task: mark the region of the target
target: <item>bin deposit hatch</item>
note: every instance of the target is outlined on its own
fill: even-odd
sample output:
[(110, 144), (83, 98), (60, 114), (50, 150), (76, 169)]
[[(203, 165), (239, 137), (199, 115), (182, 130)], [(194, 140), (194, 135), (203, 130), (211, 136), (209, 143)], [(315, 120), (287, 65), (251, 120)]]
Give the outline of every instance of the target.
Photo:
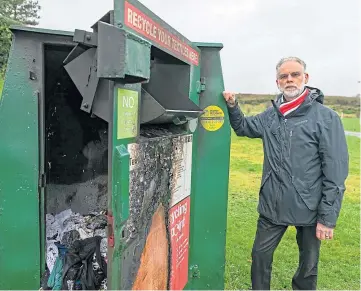
[(230, 131), (222, 101), (223, 81), (219, 52), (222, 45), (192, 43), (137, 1), (114, 0), (114, 8), (93, 25), (92, 31), (63, 32), (14, 26), (12, 30), (14, 36), (0, 107), (0, 134), (2, 141), (0, 148), (4, 177), (0, 182), (0, 232), (8, 234), (0, 238), (0, 271), (4, 280), (0, 280), (0, 289), (30, 289), (37, 288), (91, 290), (111, 289), (134, 290), (223, 288)]

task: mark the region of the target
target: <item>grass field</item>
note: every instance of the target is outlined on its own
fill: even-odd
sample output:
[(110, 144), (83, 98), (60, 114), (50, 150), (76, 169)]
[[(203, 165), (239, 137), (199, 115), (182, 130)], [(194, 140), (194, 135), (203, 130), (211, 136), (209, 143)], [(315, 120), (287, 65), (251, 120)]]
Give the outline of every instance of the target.
[[(227, 242), (226, 284), (225, 289), (251, 289), (250, 275), (251, 257), (251, 250), (256, 229), (258, 192), (261, 179), (263, 157), (262, 140), (237, 137), (233, 134), (232, 138), (231, 153), (230, 183), (229, 192)], [(321, 249), (318, 289), (331, 290), (359, 290), (360, 284), (360, 148), (360, 139), (356, 137), (347, 137), (350, 156), (350, 174), (347, 180), (345, 198), (333, 241), (322, 242)], [(297, 267), (298, 261), (298, 251), (295, 237), (296, 233), (294, 228), (289, 228), (275, 253), (271, 289), (291, 289), (291, 279)]]
[(360, 118), (343, 118), (342, 120), (344, 127), (345, 130), (348, 131), (360, 132)]

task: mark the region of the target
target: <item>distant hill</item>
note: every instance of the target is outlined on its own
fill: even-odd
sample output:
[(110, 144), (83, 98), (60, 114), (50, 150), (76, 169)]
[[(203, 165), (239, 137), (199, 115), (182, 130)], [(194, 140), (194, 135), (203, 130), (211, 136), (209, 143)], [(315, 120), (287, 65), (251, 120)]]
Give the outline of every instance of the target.
[[(346, 117), (360, 117), (360, 97), (353, 97), (331, 96), (325, 96), (324, 104), (329, 107), (336, 111), (341, 115), (342, 114)], [(244, 108), (246, 114), (252, 114), (257, 113), (272, 105), (270, 100), (274, 99), (275, 95), (259, 94), (244, 94), (240, 93), (236, 95), (236, 96), (240, 104), (247, 105)]]

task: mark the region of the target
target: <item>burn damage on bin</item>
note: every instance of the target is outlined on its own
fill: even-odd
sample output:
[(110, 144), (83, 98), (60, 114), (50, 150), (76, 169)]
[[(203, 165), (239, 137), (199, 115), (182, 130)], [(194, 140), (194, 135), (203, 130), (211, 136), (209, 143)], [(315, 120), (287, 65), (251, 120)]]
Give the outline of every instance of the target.
[[(45, 208), (46, 214), (54, 216), (55, 220), (65, 214), (80, 215), (87, 221), (89, 217), (102, 215), (108, 213), (109, 173), (109, 130), (109, 123), (112, 118), (109, 89), (110, 80), (97, 77), (94, 66), (101, 55), (94, 46), (84, 49), (84, 42), (72, 48), (55, 45), (45, 46), (45, 109), (47, 178)], [(191, 153), (184, 152), (185, 144), (193, 142), (183, 125), (200, 115), (202, 110), (188, 99), (190, 71), (190, 66), (154, 48), (151, 57), (150, 71), (153, 78), (142, 85), (139, 113), (139, 135), (132, 143), (128, 143), (127, 148), (130, 157), (129, 168), (129, 216), (122, 231), (122, 244), (127, 246), (122, 258), (123, 264), (127, 267), (122, 270), (121, 285), (124, 289), (156, 287), (141, 279), (142, 273), (146, 267), (142, 266), (142, 258), (150, 253), (145, 249), (151, 228), (160, 226), (151, 225), (159, 209), (164, 209), (164, 244), (165, 256), (163, 262), (167, 273), (163, 275), (164, 288), (171, 288), (172, 242), (169, 227), (169, 212), (174, 205), (185, 197), (175, 197), (175, 193), (181, 191), (179, 183), (189, 184), (191, 180), (178, 182), (179, 177), (187, 170), (182, 163), (186, 158), (191, 161)], [(84, 223), (75, 223), (71, 229), (66, 225), (67, 232), (58, 234), (60, 242), (67, 241), (67, 245), (71, 246), (71, 240), (84, 239), (86, 235), (95, 236), (97, 232), (88, 233)], [(119, 106), (132, 106), (137, 103), (124, 100)], [(54, 237), (47, 237), (47, 245), (55, 244)], [(120, 117), (125, 118), (135, 113), (127, 111)], [(168, 98), (175, 94), (178, 98)], [(103, 239), (106, 232), (102, 230)], [(53, 224), (46, 229), (52, 229)], [(150, 255), (157, 256), (157, 252)]]

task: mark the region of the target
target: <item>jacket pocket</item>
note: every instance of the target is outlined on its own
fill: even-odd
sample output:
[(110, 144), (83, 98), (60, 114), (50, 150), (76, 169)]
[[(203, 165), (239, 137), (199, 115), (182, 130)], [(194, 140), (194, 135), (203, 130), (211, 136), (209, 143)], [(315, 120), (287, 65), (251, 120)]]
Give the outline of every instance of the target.
[(271, 174), (272, 170), (269, 170), (264, 176), (262, 179), (261, 183), (260, 190), (262, 190), (265, 184), (269, 178)]
[(317, 210), (321, 197), (322, 194), (321, 191), (313, 192), (315, 191), (310, 191), (310, 189), (307, 185), (307, 184), (300, 180), (299, 178), (292, 176), (292, 183), (297, 192), (301, 198), (302, 200), (306, 205), (309, 210), (313, 211)]
[(272, 196), (271, 194), (272, 192), (272, 180), (271, 178), (272, 170), (269, 170), (262, 178), (259, 194), (259, 201), (257, 209), (260, 214), (266, 217), (270, 217), (275, 218), (274, 215)]
[(272, 127), (270, 129), (271, 132), (276, 138), (278, 141), (280, 138), (280, 126), (278, 125), (272, 125)]
[(274, 137), (275, 137), (277, 141), (280, 141), (280, 126), (278, 122), (275, 119), (271, 121), (268, 126), (269, 128), (269, 130)]

